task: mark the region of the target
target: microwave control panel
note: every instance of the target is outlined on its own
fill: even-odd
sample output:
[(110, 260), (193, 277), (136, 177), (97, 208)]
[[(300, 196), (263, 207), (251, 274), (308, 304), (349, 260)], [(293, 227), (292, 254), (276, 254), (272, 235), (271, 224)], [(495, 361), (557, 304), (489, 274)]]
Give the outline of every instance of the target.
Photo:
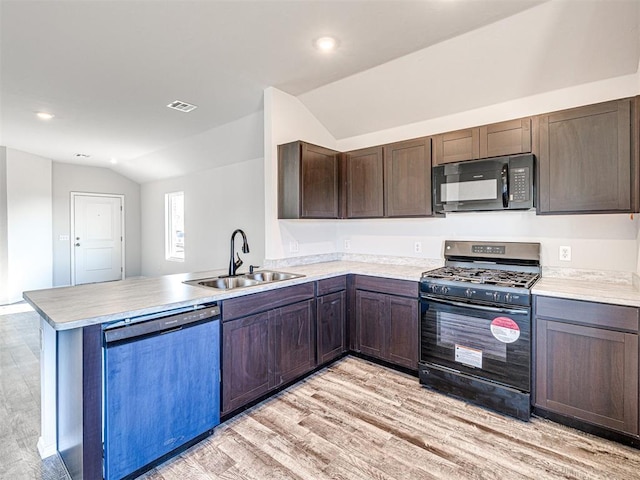
[(510, 169), (509, 200), (515, 202), (525, 202), (529, 200), (530, 190), (529, 192), (530, 178), (530, 169), (527, 167), (516, 167)]

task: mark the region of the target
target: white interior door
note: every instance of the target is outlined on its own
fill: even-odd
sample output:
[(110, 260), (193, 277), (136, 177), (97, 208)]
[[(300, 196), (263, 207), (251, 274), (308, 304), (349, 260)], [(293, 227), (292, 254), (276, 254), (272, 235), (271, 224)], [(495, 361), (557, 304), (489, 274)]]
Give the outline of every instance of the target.
[(74, 265), (74, 284), (80, 284), (102, 282), (124, 279), (123, 256), (123, 198), (119, 196), (73, 194), (73, 235), (72, 242)]

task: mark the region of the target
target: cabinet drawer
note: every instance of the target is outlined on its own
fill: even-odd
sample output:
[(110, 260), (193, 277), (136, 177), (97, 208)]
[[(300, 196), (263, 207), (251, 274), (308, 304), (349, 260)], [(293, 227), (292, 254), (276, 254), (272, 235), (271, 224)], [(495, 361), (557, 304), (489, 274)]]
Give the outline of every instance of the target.
[(269, 310), (313, 298), (314, 296), (314, 282), (309, 282), (303, 284), (247, 295), (222, 301), (222, 316), (223, 322), (233, 319)]
[(412, 281), (392, 279), (377, 277), (358, 275), (355, 278), (355, 289), (364, 290), (388, 294), (417, 298), (419, 294), (418, 289), (420, 283)]
[(632, 307), (606, 304), (591, 302), (550, 297), (536, 296), (535, 306), (536, 310), (536, 317), (541, 317), (564, 320), (574, 323), (610, 329), (637, 333), (639, 325), (639, 309)]
[(317, 283), (317, 296), (320, 296), (344, 290), (346, 289), (346, 275), (320, 280)]

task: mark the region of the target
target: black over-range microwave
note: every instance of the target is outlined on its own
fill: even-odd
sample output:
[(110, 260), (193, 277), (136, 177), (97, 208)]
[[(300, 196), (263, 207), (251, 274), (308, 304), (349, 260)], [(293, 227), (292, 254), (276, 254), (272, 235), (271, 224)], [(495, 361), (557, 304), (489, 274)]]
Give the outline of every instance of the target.
[(440, 165), (433, 168), (433, 195), (434, 213), (441, 213), (461, 211), (480, 211), (503, 210), (532, 209), (535, 205), (534, 175), (535, 159), (533, 154), (500, 157)]

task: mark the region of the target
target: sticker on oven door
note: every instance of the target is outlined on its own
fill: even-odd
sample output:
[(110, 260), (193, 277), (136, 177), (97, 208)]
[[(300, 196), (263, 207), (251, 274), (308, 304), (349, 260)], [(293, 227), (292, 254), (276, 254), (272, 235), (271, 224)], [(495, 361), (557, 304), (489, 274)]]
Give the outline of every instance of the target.
[(482, 368), (482, 351), (475, 349), (456, 344), (455, 347), (455, 361), (470, 366), (478, 368)]
[(510, 318), (506, 317), (496, 317), (491, 323), (490, 329), (494, 337), (501, 342), (506, 343), (514, 343), (520, 336), (520, 329), (516, 322)]

